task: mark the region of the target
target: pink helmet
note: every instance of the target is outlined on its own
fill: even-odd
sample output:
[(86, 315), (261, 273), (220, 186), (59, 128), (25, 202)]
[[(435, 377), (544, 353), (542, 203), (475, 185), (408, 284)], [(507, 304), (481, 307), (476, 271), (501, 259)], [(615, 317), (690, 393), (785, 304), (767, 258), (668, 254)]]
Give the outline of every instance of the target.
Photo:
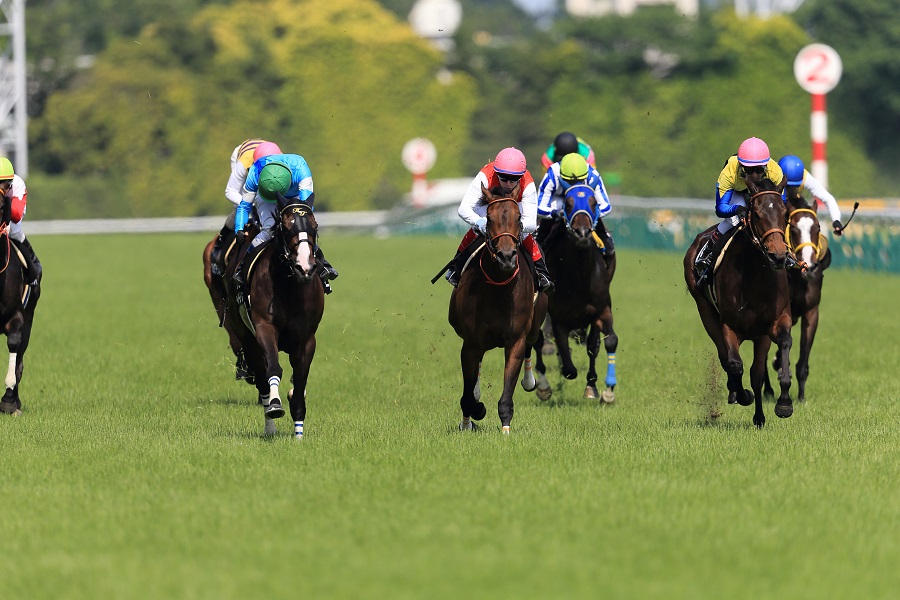
[(494, 171), (506, 174), (517, 175), (522, 176), (526, 171), (526, 160), (524, 154), (519, 150), (513, 147), (508, 147), (499, 152), (494, 161)]
[(259, 144), (254, 151), (253, 158), (254, 162), (265, 156), (278, 154), (282, 154), (281, 150), (277, 144), (267, 141)]
[(765, 142), (759, 138), (753, 137), (745, 140), (740, 146), (738, 152), (738, 160), (740, 164), (747, 166), (755, 166), (767, 164), (770, 159), (770, 152)]

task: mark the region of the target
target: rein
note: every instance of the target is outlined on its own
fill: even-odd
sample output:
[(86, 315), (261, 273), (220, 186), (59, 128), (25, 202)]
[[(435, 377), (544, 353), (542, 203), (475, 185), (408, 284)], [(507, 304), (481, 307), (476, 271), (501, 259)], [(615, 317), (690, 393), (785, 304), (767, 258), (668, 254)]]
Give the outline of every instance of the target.
[[(784, 239), (787, 246), (787, 239), (786, 232), (782, 231), (780, 227), (775, 227), (768, 230), (761, 235), (757, 235), (752, 225), (752, 218), (753, 210), (747, 212), (747, 227), (755, 244), (762, 250), (766, 239), (770, 236), (776, 234), (780, 234)], [(777, 196), (780, 202), (782, 200), (781, 195), (775, 191), (761, 191), (751, 196), (750, 201), (751, 206), (755, 199), (763, 195), (770, 194)]]
[[(292, 203), (283, 207), (280, 212), (282, 219), (286, 213), (292, 213), (292, 223), (296, 217), (305, 217), (312, 214), (312, 210), (308, 205), (301, 203)], [(279, 237), (282, 257), (289, 265), (293, 264), (291, 255), (294, 249), (285, 239), (285, 235), (283, 235), (285, 229), (281, 221), (279, 221), (279, 229), (283, 232)], [(305, 243), (309, 244), (314, 254), (316, 247), (315, 240), (308, 236), (306, 239), (298, 240), (298, 248), (300, 243)], [(301, 230), (302, 234), (311, 232)], [(292, 229), (289, 233), (293, 233)], [(315, 234), (315, 230), (311, 233)]]
[(0, 274), (4, 273), (9, 266), (11, 252), (9, 232), (9, 227), (8, 223), (3, 223), (0, 227), (0, 237), (5, 237), (7, 249), (6, 254), (6, 259), (5, 263), (0, 270)]

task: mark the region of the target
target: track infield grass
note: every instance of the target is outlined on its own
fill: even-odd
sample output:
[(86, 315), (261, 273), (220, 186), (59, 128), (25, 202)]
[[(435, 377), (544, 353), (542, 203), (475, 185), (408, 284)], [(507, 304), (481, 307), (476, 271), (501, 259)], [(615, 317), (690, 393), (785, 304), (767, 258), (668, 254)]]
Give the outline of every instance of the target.
[(450, 285), (428, 280), (452, 255), (458, 241), (447, 237), (361, 237), (324, 234), (323, 247), (341, 275), (327, 301), (310, 378), (305, 440), (295, 443), (288, 414), (274, 438), (265, 438), (253, 388), (233, 379), (232, 357), (203, 284), (200, 255), (211, 234), (36, 236), (32, 241), (46, 273), (21, 389), (23, 416), (0, 418), (4, 509), (0, 529), (6, 564), (0, 583), (1, 598), (815, 598), (891, 598), (900, 590), (900, 387), (898, 359), (900, 277), (850, 271), (828, 270), (806, 401), (790, 419), (778, 419), (767, 401), (765, 428), (752, 427), (752, 407), (727, 406), (724, 376), (683, 282), (680, 255), (621, 248), (612, 294), (619, 343), (617, 401), (612, 407), (581, 398), (587, 360), (582, 346), (574, 349), (579, 378), (562, 384), (554, 357), (548, 357), (554, 396), (545, 404), (517, 387), (511, 436), (501, 436), (495, 405), (501, 389), (502, 350), (486, 355), (481, 389), (489, 413), (476, 433), (459, 433), (460, 341), (446, 321)]

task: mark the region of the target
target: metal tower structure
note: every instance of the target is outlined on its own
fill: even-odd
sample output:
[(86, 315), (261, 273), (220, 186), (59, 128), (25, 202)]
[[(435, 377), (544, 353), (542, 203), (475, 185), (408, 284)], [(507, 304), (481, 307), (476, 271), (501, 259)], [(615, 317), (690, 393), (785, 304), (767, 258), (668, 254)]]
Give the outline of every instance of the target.
[(0, 39), (0, 154), (10, 157), (18, 174), (23, 177), (27, 177), (28, 167), (26, 70), (25, 57), (25, 0), (0, 0), (0, 12), (2, 16), (0, 23), (0, 37), (9, 38), (5, 40)]

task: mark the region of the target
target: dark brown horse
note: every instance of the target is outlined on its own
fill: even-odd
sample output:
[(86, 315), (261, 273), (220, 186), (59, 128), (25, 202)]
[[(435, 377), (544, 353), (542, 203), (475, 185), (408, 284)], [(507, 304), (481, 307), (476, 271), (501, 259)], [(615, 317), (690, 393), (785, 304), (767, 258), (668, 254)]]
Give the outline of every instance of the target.
[[(565, 233), (560, 239), (544, 248), (549, 268), (556, 286), (555, 293), (550, 296), (548, 310), (563, 376), (567, 379), (576, 379), (577, 370), (572, 361), (569, 343), (569, 332), (589, 328), (586, 341), (589, 363), (584, 398), (599, 399), (607, 403), (615, 402), (614, 389), (616, 384), (615, 355), (618, 341), (613, 326), (610, 290), (610, 273), (595, 241), (594, 224), (599, 217), (593, 188), (586, 185), (574, 185), (565, 194)], [(541, 350), (545, 337), (541, 331), (535, 345), (537, 358), (536, 365), (539, 375), (538, 397), (544, 401), (553, 393), (545, 376), (546, 371)], [(607, 354), (606, 389), (600, 394), (597, 388), (596, 359), (599, 353), (601, 332)]]
[(274, 419), (283, 417), (279, 387), (283, 372), (279, 362), (279, 351), (288, 354), (293, 373), (292, 380), (294, 386), (288, 394), (296, 439), (302, 439), (306, 408), (306, 387), (316, 347), (316, 332), (324, 311), (324, 290), (322, 282), (316, 271), (317, 224), (311, 207), (296, 200), (287, 200), (279, 195), (278, 204), (280, 215), (273, 238), (250, 268), (248, 288), (249, 309), (235, 297), (231, 276), (253, 238), (248, 235), (241, 253), (234, 252), (228, 259), (225, 275), (228, 289), (224, 311), (226, 327), (234, 334), (243, 349), (250, 370), (256, 374), (255, 381), (265, 416), (265, 434), (275, 434)]
[[(214, 276), (211, 266), (211, 253), (216, 240), (217, 233), (205, 247), (202, 255), (204, 267), (204, 281), (207, 287), (219, 320), (219, 325), (225, 328), (229, 338), (229, 344), (236, 358), (236, 380), (244, 379), (250, 384), (255, 384), (255, 377), (248, 370), (240, 340), (228, 324), (225, 318), (228, 291), (223, 277)], [(242, 250), (231, 233), (223, 242), (225, 248), (224, 259), (226, 266), (231, 258)], [(259, 230), (253, 225), (249, 225), (248, 237), (252, 238)]]
[(522, 384), (525, 391), (534, 391), (536, 384), (531, 366), (530, 353), (547, 310), (547, 296), (535, 289), (534, 278), (526, 254), (521, 246), (522, 226), (519, 204), (514, 200), (518, 189), (518, 184), (508, 198), (499, 187), (489, 191), (482, 187), (483, 201), (487, 206), (486, 247), (474, 254), (473, 265), (463, 271), (459, 284), (452, 293), (449, 308), (449, 321), (463, 342), (460, 355), (463, 378), (463, 393), (460, 400), (463, 418), (459, 429), (470, 430), (475, 428), (471, 420), (482, 420), (486, 414), (486, 407), (480, 400), (480, 365), (484, 355), (490, 349), (501, 347), (505, 349), (504, 387), (497, 407), (503, 433), (508, 433), (513, 415), (513, 395), (516, 380), (525, 361), (526, 372)]
[(30, 340), (35, 308), (40, 296), (40, 285), (32, 286), (27, 285), (26, 278), (27, 269), (23, 264), (16, 249), (9, 236), (11, 201), (10, 196), (3, 196), (0, 202), (0, 326), (6, 335), (9, 354), (8, 370), (5, 379), (5, 391), (0, 402), (0, 413), (20, 415), (22, 405), (19, 395), (19, 386), (23, 373), (23, 358)]
[[(775, 404), (775, 416), (786, 418), (792, 415), (793, 407), (789, 392), (791, 381), (789, 354), (791, 346), (791, 323), (790, 300), (786, 268), (789, 254), (784, 232), (786, 211), (781, 195), (785, 182), (777, 186), (765, 179), (758, 183), (745, 177), (750, 194), (748, 210), (739, 228), (727, 245), (716, 268), (711, 285), (698, 286), (693, 266), (696, 255), (710, 230), (697, 236), (684, 257), (684, 275), (688, 289), (695, 301), (705, 330), (716, 346), (720, 363), (727, 375), (728, 402), (747, 406), (755, 401), (754, 424), (761, 428), (765, 422), (762, 406), (762, 389), (767, 367), (767, 354), (772, 342), (776, 343), (781, 367), (778, 372), (781, 393)], [(739, 352), (740, 344), (747, 339), (754, 342), (754, 356), (750, 372), (751, 391), (743, 388), (743, 363)]]
[[(799, 356), (795, 366), (798, 385), (798, 402), (805, 402), (805, 386), (809, 373), (809, 357), (816, 333), (819, 319), (819, 305), (821, 298), (824, 271), (831, 263), (831, 254), (826, 237), (821, 232), (814, 204), (812, 206), (799, 194), (787, 198), (787, 224), (786, 235), (789, 248), (804, 265), (804, 269), (791, 269), (788, 274), (790, 288), (792, 323), (800, 322), (800, 347)], [(764, 393), (769, 396), (774, 395), (767, 372), (764, 384)], [(772, 363), (777, 372), (780, 368), (779, 355)]]

